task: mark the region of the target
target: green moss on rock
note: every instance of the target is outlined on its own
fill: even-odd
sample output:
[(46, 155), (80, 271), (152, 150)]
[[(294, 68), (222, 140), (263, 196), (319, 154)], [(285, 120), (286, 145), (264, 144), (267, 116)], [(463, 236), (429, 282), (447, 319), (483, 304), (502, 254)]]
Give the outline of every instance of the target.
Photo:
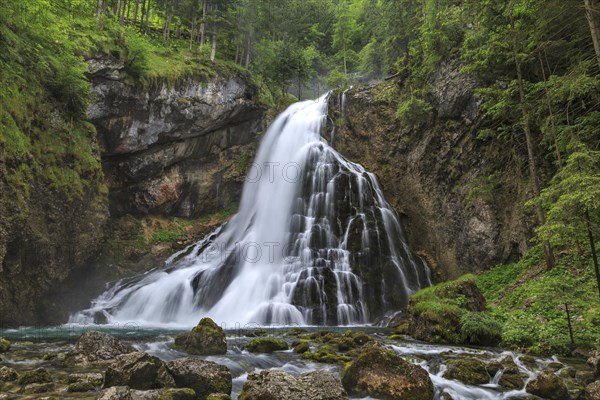
[(225, 334), (222, 328), (215, 323), (211, 318), (203, 318), (191, 332), (184, 333), (176, 337), (174, 347), (195, 355), (212, 355), (225, 354), (227, 350), (227, 346)]
[(490, 381), (490, 376), (487, 371), (485, 362), (475, 359), (456, 359), (448, 361), (448, 369), (444, 375), (445, 378), (457, 380), (470, 385), (476, 385), (485, 384)]
[(276, 351), (284, 350), (288, 350), (288, 344), (284, 340), (272, 338), (257, 338), (250, 341), (246, 346), (246, 350), (253, 353), (268, 353)]
[(372, 343), (365, 346), (356, 359), (345, 366), (342, 372), (342, 383), (349, 394), (359, 396), (367, 396), (384, 399), (405, 400), (432, 400), (434, 393), (433, 384), (427, 372), (422, 368), (403, 359), (394, 352), (376, 343)]

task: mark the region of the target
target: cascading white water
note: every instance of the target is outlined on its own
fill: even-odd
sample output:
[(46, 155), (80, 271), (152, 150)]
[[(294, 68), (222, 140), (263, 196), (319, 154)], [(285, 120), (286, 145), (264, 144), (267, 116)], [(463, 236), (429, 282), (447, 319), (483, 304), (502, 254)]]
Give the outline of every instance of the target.
[(238, 213), (225, 225), (189, 248), (172, 256), (164, 269), (117, 282), (93, 302), (91, 307), (72, 316), (69, 322), (134, 322), (153, 325), (168, 324), (192, 326), (203, 316), (209, 316), (219, 323), (229, 325), (254, 323), (259, 324), (338, 325), (363, 324), (387, 311), (403, 307), (411, 293), (431, 283), (427, 265), (409, 250), (396, 213), (390, 208), (374, 175), (339, 155), (319, 134), (326, 120), (327, 104), (326, 95), (315, 101), (294, 103), (273, 122), (262, 141), (245, 183)]

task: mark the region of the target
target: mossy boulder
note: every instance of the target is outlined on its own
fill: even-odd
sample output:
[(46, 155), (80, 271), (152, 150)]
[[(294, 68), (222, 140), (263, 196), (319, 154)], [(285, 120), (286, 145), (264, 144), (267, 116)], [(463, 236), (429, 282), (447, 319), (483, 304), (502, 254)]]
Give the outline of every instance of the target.
[(21, 388), (21, 393), (28, 394), (32, 394), (45, 393), (54, 390), (54, 384), (50, 382), (46, 382), (48, 383), (34, 383), (28, 384)]
[(22, 386), (35, 383), (35, 384), (48, 383), (52, 383), (53, 381), (52, 377), (46, 369), (42, 368), (40, 368), (33, 370), (24, 372), (17, 381)]
[(300, 342), (296, 344), (293, 348), (293, 351), (296, 353), (304, 353), (310, 350), (310, 343), (307, 341), (300, 341)]
[(205, 400), (209, 395), (220, 393), (230, 395), (232, 388), (232, 376), (230, 371), (227, 367), (211, 362), (187, 357), (174, 360), (166, 363), (166, 367), (168, 371), (174, 379), (177, 387), (192, 388), (196, 394), (196, 399)]
[(109, 365), (105, 373), (104, 387), (117, 386), (127, 386), (133, 389), (145, 390), (164, 387), (175, 386), (173, 379), (168, 373), (162, 361), (158, 358), (142, 352), (136, 352), (118, 356), (114, 362)]
[(2, 353), (6, 352), (10, 349), (11, 345), (11, 343), (9, 340), (0, 337), (0, 353)]
[(88, 381), (81, 381), (79, 382), (72, 383), (67, 386), (67, 392), (83, 392), (94, 391), (97, 387), (92, 383)]
[(178, 335), (175, 339), (175, 348), (180, 349), (190, 354), (197, 355), (218, 355), (227, 353), (227, 346), (226, 337), (223, 329), (219, 326), (210, 318), (203, 318), (192, 331)]
[(470, 358), (468, 359), (459, 359), (449, 360), (447, 364), (448, 368), (444, 375), (445, 378), (457, 380), (465, 384), (474, 385), (487, 384), (490, 380), (490, 376), (487, 371), (485, 363), (479, 360)]
[(214, 393), (216, 394), (211, 394), (205, 399), (208, 400), (231, 400), (231, 396), (225, 394), (219, 393)]
[(245, 348), (250, 352), (255, 353), (270, 353), (276, 351), (287, 350), (289, 349), (288, 345), (285, 341), (281, 339), (269, 338), (255, 338), (248, 343)]
[(126, 386), (114, 386), (116, 387), (111, 387), (103, 391), (97, 400), (132, 400), (131, 394), (131, 390)]
[(131, 400), (196, 400), (195, 390), (188, 388), (171, 388), (169, 389), (162, 389), (141, 391), (139, 390), (130, 390)]
[(433, 384), (427, 372), (422, 368), (406, 361), (391, 350), (375, 342), (365, 346), (356, 359), (345, 366), (342, 372), (342, 383), (349, 394), (364, 397), (368, 396), (388, 400), (432, 400), (434, 393)]
[(499, 381), (499, 385), (503, 386), (505, 388), (512, 390), (521, 390), (524, 386), (527, 375), (519, 372), (518, 369), (507, 369), (502, 372), (501, 377)]
[(586, 399), (589, 400), (600, 400), (600, 380), (591, 383), (586, 386), (585, 391)]
[(102, 332), (92, 331), (88, 331), (81, 335), (73, 348), (65, 357), (64, 361), (66, 365), (75, 366), (73, 365), (106, 364), (111, 362), (119, 355), (131, 353), (137, 351), (134, 347), (122, 341), (111, 335)]
[(329, 400), (344, 400), (349, 398), (343, 387), (339, 379), (332, 373), (320, 371), (303, 374), (297, 377), (291, 375), (283, 371), (271, 370), (254, 372), (249, 375), (240, 395), (238, 400), (306, 400), (310, 399)]
[(529, 381), (526, 386), (526, 392), (550, 400), (563, 400), (569, 398), (568, 390), (562, 379), (553, 373), (549, 372), (543, 372), (535, 378)]
[(6, 366), (2, 366), (0, 369), (0, 382), (8, 382), (17, 380), (19, 376), (17, 371), (14, 369)]
[(346, 363), (352, 359), (348, 356), (343, 355), (337, 353), (336, 350), (329, 345), (325, 345), (313, 352), (308, 351), (303, 353), (303, 357), (306, 359), (310, 359), (316, 361), (316, 362), (333, 364), (338, 363)]
[(408, 319), (407, 333), (417, 339), (435, 343), (495, 345), (500, 339), (498, 332), (500, 332), (499, 324), (488, 315), (481, 312), (485, 310), (486, 301), (476, 284), (474, 276), (466, 275), (454, 281), (444, 282), (432, 287), (423, 289), (412, 295), (407, 309)]

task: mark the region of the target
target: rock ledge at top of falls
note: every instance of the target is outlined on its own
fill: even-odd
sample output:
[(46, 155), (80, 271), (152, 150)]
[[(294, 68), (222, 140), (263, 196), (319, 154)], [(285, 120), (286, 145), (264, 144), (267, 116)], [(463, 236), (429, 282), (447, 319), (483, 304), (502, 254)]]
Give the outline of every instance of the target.
[(210, 318), (203, 318), (193, 330), (179, 335), (175, 338), (174, 347), (194, 355), (216, 355), (225, 354), (227, 350), (227, 346), (226, 337), (223, 329), (219, 326)]
[(186, 217), (193, 217), (218, 211), (229, 204), (239, 200), (245, 174), (245, 160), (252, 159), (265, 110), (258, 100), (256, 87), (248, 76), (235, 72), (225, 76), (183, 78), (173, 82), (163, 79), (148, 85), (129, 85), (122, 64), (108, 56), (98, 56), (88, 62), (90, 70), (89, 76), (95, 100), (88, 110), (88, 118), (96, 127), (101, 148), (104, 171), (108, 178), (110, 211), (113, 216), (129, 214), (140, 216), (152, 214)]
[(404, 360), (393, 351), (376, 342), (367, 343), (357, 358), (345, 366), (342, 372), (342, 382), (345, 388), (351, 395), (362, 396), (368, 396), (388, 400), (432, 400), (434, 395), (434, 387), (428, 373), (421, 367)]
[(317, 371), (306, 373), (296, 377), (284, 371), (271, 370), (250, 373), (241, 393), (238, 400), (305, 400), (309, 399), (330, 400), (341, 400), (348, 399), (348, 396), (341, 384), (339, 379), (333, 374), (325, 371)]

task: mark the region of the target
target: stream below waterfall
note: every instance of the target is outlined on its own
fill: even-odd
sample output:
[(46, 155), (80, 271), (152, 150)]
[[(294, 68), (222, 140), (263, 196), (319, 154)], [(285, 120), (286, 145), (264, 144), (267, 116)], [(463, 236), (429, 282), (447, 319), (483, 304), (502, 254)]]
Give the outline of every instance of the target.
[[(558, 358), (535, 358), (499, 349), (464, 347), (429, 344), (415, 341), (407, 337), (401, 340), (390, 340), (385, 337), (390, 333), (389, 329), (369, 327), (353, 327), (353, 331), (363, 331), (375, 337), (407, 360), (426, 369), (435, 385), (435, 400), (444, 399), (443, 394), (450, 395), (453, 400), (467, 400), (536, 398), (522, 390), (505, 390), (498, 383), (499, 376), (490, 377), (490, 382), (483, 385), (469, 385), (443, 377), (448, 361), (457, 358), (475, 358), (485, 362), (502, 359), (508, 356), (513, 358), (520, 371), (531, 379), (553, 363), (557, 364)], [(72, 346), (75, 340), (83, 331), (92, 329), (107, 332), (131, 343), (139, 350), (158, 357), (164, 362), (189, 355), (171, 348), (175, 336), (183, 331), (160, 328), (142, 328), (132, 325), (119, 327), (66, 325), (59, 327), (42, 329), (26, 328), (3, 331), (4, 336), (13, 340), (18, 339), (9, 353), (3, 355), (3, 364), (19, 370), (33, 369), (42, 366), (59, 374), (104, 371), (96, 367), (65, 369), (56, 360), (55, 356), (66, 353)], [(250, 353), (242, 349), (253, 338), (246, 335), (250, 330), (227, 330), (227, 354), (220, 356), (194, 356), (221, 364), (230, 369), (233, 377), (233, 399), (237, 399), (250, 371), (277, 369), (296, 375), (312, 371), (323, 370), (339, 374), (342, 365), (313, 362), (290, 350), (264, 354)], [(283, 339), (290, 343), (295, 339), (287, 335), (288, 328), (273, 328), (267, 330), (267, 336)], [(576, 359), (559, 359), (565, 368), (585, 368), (584, 361)], [(348, 327), (307, 327), (308, 332), (323, 331), (344, 332)], [(96, 398), (86, 394), (59, 393), (61, 398)]]

